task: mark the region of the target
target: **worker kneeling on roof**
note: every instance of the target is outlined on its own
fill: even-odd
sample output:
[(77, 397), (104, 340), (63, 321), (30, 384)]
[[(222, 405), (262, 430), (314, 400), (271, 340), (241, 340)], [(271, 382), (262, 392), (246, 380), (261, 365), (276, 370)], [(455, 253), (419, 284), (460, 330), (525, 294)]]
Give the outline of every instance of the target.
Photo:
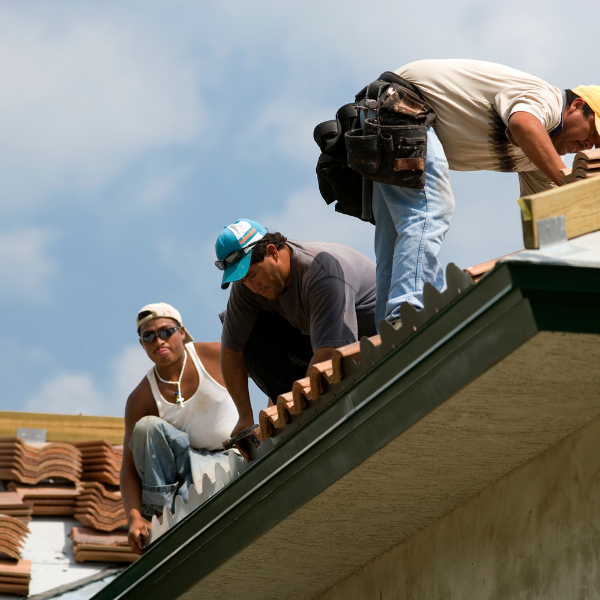
[(154, 365), (128, 398), (125, 413), (125, 433), (120, 484), (123, 504), (128, 518), (130, 546), (134, 552), (141, 553), (145, 547), (147, 533), (144, 519), (161, 514), (165, 506), (172, 510), (176, 493), (186, 502), (191, 483), (200, 484), (204, 472), (213, 472), (218, 461), (228, 468), (228, 457), (222, 446), (222, 441), (227, 438), (237, 419), (235, 406), (223, 383), (219, 366), (220, 343), (196, 342), (183, 326), (180, 313), (167, 303), (145, 305), (137, 315), (136, 323), (141, 345)]
[(374, 314), (375, 304), (375, 265), (370, 259), (352, 248), (336, 243), (294, 241), (277, 232), (269, 234), (259, 223), (246, 219), (241, 219), (223, 229), (216, 242), (217, 267), (223, 271), (222, 290), (233, 284), (224, 317), (221, 344), (221, 368), (226, 387), (238, 408), (239, 420), (231, 432), (231, 438), (254, 424), (247, 379), (249, 375), (263, 392), (276, 404), (277, 396), (291, 391), (293, 382), (306, 376), (311, 365), (331, 359), (334, 348), (346, 345), (376, 333)]

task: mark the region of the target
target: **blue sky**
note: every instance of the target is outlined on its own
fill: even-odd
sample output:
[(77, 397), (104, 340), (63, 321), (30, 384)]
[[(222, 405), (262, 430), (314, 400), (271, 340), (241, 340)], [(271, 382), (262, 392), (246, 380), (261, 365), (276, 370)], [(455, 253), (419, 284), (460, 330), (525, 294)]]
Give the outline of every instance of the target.
[[(319, 197), (314, 170), (318, 153), (311, 130), (380, 73), (422, 58), (470, 58), (497, 61), (532, 73), (562, 88), (600, 82), (592, 40), (600, 21), (600, 12), (553, 1), (481, 2), (286, 1), (43, 1), (0, 1), (0, 273), (2, 410), (122, 415), (126, 397), (151, 365), (138, 344), (133, 318), (145, 303), (163, 301), (176, 305), (196, 340), (220, 339), (219, 313), (228, 301), (214, 263), (214, 240), (223, 226), (241, 217), (252, 218), (293, 238), (344, 242), (372, 256), (373, 226), (334, 213)], [(522, 248), (516, 174), (451, 173), (457, 210), (441, 259), (465, 267)], [(261, 408), (264, 399), (255, 393), (253, 403)]]

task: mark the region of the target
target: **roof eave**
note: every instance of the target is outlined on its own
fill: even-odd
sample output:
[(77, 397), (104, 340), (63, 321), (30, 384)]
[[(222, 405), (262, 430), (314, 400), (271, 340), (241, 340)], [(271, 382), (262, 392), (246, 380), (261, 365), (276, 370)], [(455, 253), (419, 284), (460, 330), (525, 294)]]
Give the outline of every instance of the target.
[[(96, 599), (177, 597), (312, 498), (436, 408), (452, 395), (541, 330), (600, 333), (597, 308), (600, 297), (600, 269), (521, 263), (507, 263), (498, 266), (436, 317), (320, 411), (209, 501), (162, 537), (143, 557), (97, 595)], [(202, 552), (202, 560), (194, 560), (198, 552)]]

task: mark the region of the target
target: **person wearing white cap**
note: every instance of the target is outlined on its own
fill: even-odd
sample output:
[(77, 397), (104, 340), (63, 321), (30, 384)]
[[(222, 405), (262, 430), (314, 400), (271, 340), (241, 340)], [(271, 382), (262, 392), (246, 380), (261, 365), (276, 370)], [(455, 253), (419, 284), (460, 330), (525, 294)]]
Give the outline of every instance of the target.
[(123, 504), (128, 518), (130, 548), (139, 555), (143, 552), (147, 533), (145, 520), (163, 512), (165, 505), (172, 510), (176, 493), (186, 502), (190, 485), (201, 481), (204, 470), (213, 468), (216, 462), (228, 463), (228, 457), (222, 446), (237, 420), (237, 411), (230, 396), (224, 387), (219, 365), (220, 343), (195, 342), (183, 325), (180, 313), (169, 304), (158, 303), (145, 306), (137, 313), (136, 324), (140, 343), (154, 365), (128, 398), (125, 413), (125, 433), (121, 474), (121, 491)]

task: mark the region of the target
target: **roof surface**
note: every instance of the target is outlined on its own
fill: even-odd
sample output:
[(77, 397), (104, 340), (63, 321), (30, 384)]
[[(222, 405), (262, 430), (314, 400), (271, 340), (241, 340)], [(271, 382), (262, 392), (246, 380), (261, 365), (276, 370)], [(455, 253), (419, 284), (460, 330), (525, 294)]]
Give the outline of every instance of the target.
[[(339, 358), (344, 376), (338, 384), (326, 384), (320, 394), (278, 429), (273, 422), (270, 436), (255, 455), (258, 459), (196, 510), (171, 527), (142, 558), (97, 595), (97, 599), (182, 597), (311, 598), (386, 549), (437, 519), (475, 493), (600, 414), (598, 363), (600, 268), (576, 266), (560, 258), (560, 264), (516, 260), (501, 263), (466, 292), (458, 274), (449, 269), (449, 291), (443, 299), (433, 288), (427, 292), (424, 312), (405, 307), (401, 330), (382, 330), (380, 345), (361, 339), (360, 353)], [(274, 585), (273, 572), (281, 572), (285, 586)], [(588, 243), (582, 237), (568, 244)]]

